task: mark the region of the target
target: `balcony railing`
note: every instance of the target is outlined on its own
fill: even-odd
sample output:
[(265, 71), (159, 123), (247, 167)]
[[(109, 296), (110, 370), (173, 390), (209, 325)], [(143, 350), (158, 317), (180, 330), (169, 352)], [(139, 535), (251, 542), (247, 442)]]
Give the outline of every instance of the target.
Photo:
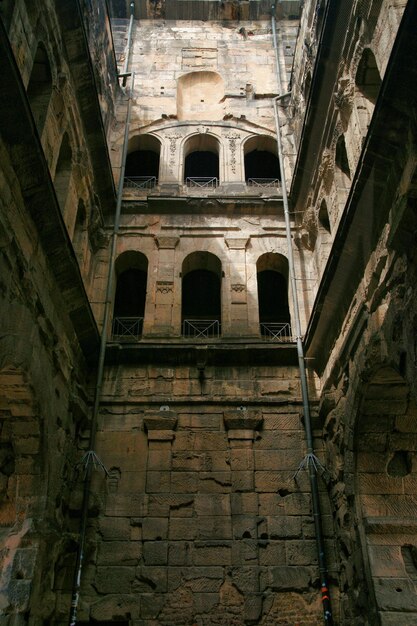
[(191, 188), (214, 189), (218, 187), (219, 183), (219, 179), (215, 177), (187, 177), (185, 182), (187, 187)]
[(143, 317), (116, 317), (113, 319), (112, 330), (112, 340), (127, 341), (138, 340), (142, 336), (143, 322)]
[(137, 189), (142, 190), (153, 189), (157, 184), (157, 178), (154, 176), (130, 176), (124, 178), (124, 188), (133, 190)]
[(280, 188), (280, 180), (276, 178), (248, 178), (246, 182), (247, 182), (247, 186), (251, 187), (269, 189), (276, 188)]
[(294, 341), (292, 334), (291, 325), (288, 323), (260, 323), (260, 327), (262, 338), (266, 341), (273, 341), (277, 342), (290, 343)]
[(200, 339), (218, 338), (220, 335), (221, 325), (219, 320), (201, 320), (185, 319), (183, 322), (183, 336), (187, 338)]

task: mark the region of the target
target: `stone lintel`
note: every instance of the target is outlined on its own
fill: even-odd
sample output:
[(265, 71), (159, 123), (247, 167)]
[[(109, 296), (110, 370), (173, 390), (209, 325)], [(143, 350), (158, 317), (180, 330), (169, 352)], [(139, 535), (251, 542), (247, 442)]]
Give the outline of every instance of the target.
[(151, 430), (154, 434), (155, 431), (167, 432), (165, 431), (172, 431), (176, 428), (177, 422), (177, 416), (173, 411), (167, 410), (166, 411), (148, 412), (144, 418), (144, 422), (145, 430), (149, 433)]
[(151, 430), (149, 431), (148, 432), (148, 441), (171, 441), (175, 438), (175, 434), (173, 430)]
[(226, 244), (230, 250), (245, 250), (247, 246), (250, 239), (249, 237), (241, 237), (237, 238), (231, 237), (225, 237), (225, 240)]
[(179, 240), (179, 237), (175, 236), (158, 236), (155, 238), (158, 248), (161, 249), (175, 249), (178, 244)]
[(228, 431), (228, 439), (231, 440), (249, 440), (253, 441), (255, 437), (255, 431), (250, 429), (232, 429)]
[[(226, 428), (229, 432), (229, 438), (231, 438), (231, 430), (235, 433), (251, 432), (253, 437), (253, 431), (258, 430), (261, 428), (263, 420), (262, 416), (254, 411), (233, 411), (233, 412), (224, 412), (224, 423)], [(243, 437), (234, 437), (238, 439)]]

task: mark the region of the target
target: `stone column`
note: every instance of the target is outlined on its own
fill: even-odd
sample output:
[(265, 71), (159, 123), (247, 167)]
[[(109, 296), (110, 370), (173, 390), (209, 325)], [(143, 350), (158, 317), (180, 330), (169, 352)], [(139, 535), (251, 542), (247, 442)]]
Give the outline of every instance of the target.
[[(136, 576), (141, 581), (151, 581), (155, 588), (162, 591), (166, 591), (166, 584), (168, 557), (168, 536), (169, 520), (164, 502), (169, 498), (171, 487), (172, 449), (172, 443), (175, 437), (174, 431), (177, 424), (177, 417), (174, 412), (163, 406), (158, 410), (145, 412), (144, 425), (148, 438), (148, 450), (146, 488), (146, 493), (148, 500), (148, 515), (143, 520), (142, 536), (143, 558), (143, 564)], [(151, 596), (147, 596), (147, 601), (151, 601)]]
[(245, 590), (245, 598), (244, 613), (245, 621), (257, 621), (261, 615), (262, 607), (262, 596), (259, 585), (260, 570), (259, 565), (259, 551), (258, 547), (263, 520), (258, 517), (258, 495), (255, 491), (254, 478), (254, 456), (253, 443), (262, 424), (263, 417), (255, 411), (248, 411), (244, 408), (224, 413), (224, 422), (227, 432), (230, 451), (230, 457), (232, 484), (231, 505), (233, 536), (235, 548), (234, 553), (242, 570), (242, 579), (241, 584)]
[(174, 281), (175, 276), (179, 274), (175, 270), (175, 249), (179, 241), (178, 237), (165, 236), (156, 237), (156, 242), (159, 250), (158, 261), (153, 297), (153, 315), (151, 320), (149, 320), (144, 330), (144, 335), (171, 336), (175, 334), (180, 334), (180, 328), (173, 328), (179, 324), (174, 323), (174, 306), (180, 307), (180, 302), (177, 302), (175, 296), (176, 291)]
[(246, 188), (243, 157), (243, 154), (241, 146), (242, 142), (242, 138), (240, 134), (231, 130), (224, 136), (223, 144), (224, 148), (224, 178), (221, 180), (222, 186), (227, 192), (245, 192)]
[(180, 149), (182, 135), (177, 132), (173, 132), (167, 136), (161, 151), (159, 178), (159, 186), (164, 193), (178, 193), (181, 184), (182, 184), (180, 168)]
[(222, 322), (223, 326), (223, 336), (248, 336), (248, 314), (246, 260), (246, 248), (249, 241), (249, 237), (242, 237), (240, 238), (225, 238), (226, 245), (229, 249), (227, 278), (223, 292), (223, 318)]

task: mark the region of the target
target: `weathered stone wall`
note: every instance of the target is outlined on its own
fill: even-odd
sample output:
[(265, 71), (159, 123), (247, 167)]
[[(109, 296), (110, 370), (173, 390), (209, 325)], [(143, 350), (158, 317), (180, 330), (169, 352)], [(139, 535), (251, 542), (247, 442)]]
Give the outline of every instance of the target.
[[(101, 501), (101, 516), (90, 532), (89, 560), (82, 592), (84, 620), (130, 619), (139, 624), (260, 624), (291, 623), (320, 624), (322, 620), (317, 585), (316, 552), (307, 474), (302, 471), (294, 478), (298, 465), (305, 454), (298, 373), (295, 367), (205, 367), (203, 382), (196, 367), (125, 366), (107, 369), (98, 436), (98, 453), (110, 472), (107, 480), (98, 475), (95, 487)], [(323, 502), (324, 521), (331, 571), (335, 573), (336, 565), (331, 538), (332, 522), (325, 496)]]
[(24, 624), (28, 613), (35, 623), (43, 623), (51, 618), (54, 612), (55, 570), (63, 554), (72, 549), (65, 522), (75, 465), (78, 459), (77, 442), (79, 433), (86, 426), (88, 393), (85, 383), (87, 368), (74, 332), (62, 310), (62, 301), (38, 236), (36, 226), (27, 214), (20, 194), (18, 181), (2, 142), (1, 146), (0, 255), (1, 293), (0, 348), (0, 460), (1, 590), (0, 611), (2, 624)]
[[(149, 133), (161, 142), (161, 158), (160, 181), (183, 183), (184, 141), (197, 133), (209, 133), (219, 140), (221, 182), (244, 182), (244, 141), (251, 137), (273, 136), (275, 125), (271, 97), (277, 94), (276, 68), (270, 21), (232, 23), (173, 21), (134, 22), (134, 38), (129, 68), (137, 75), (130, 131), (130, 139)], [(284, 21), (279, 23), (280, 61), (285, 91), (288, 86), (297, 31), (297, 21)], [(121, 101), (117, 114), (118, 126), (113, 138), (112, 162), (117, 180), (125, 118), (125, 107)], [(121, 43), (126, 41), (127, 21), (118, 20), (115, 24), (115, 47), (120, 51), (119, 64), (126, 58), (127, 50), (123, 54)], [(284, 132), (285, 163), (287, 176), (294, 153), (289, 134)], [(196, 84), (183, 85), (182, 81), (187, 77), (196, 79)]]

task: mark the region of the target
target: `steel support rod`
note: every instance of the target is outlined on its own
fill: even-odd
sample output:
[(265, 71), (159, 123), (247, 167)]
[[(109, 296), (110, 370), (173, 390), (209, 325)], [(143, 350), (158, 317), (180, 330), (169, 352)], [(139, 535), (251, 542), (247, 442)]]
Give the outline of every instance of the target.
[[(121, 161), (120, 176), (118, 185), (117, 198), (109, 257), (109, 261), (102, 327), (97, 369), (97, 373), (89, 441), (89, 452), (94, 453), (95, 449), (98, 417), (100, 404), (103, 380), (105, 356), (114, 282), (114, 264), (120, 220), (126, 159), (127, 153), (135, 76), (132, 72), (126, 119), (124, 138)], [(77, 615), (81, 582), (81, 577), (84, 558), (91, 484), (94, 465), (91, 460), (86, 462), (84, 481), (78, 546), (72, 594), (71, 603), (69, 625), (75, 626), (77, 622)], [(93, 455), (88, 455), (88, 459), (94, 458)]]
[(307, 469), (309, 476), (315, 532), (320, 578), (324, 624), (332, 626), (333, 621), (328, 580), (328, 574), (325, 555), (317, 472), (317, 466), (315, 459), (308, 387), (300, 319), (298, 297), (295, 275), (290, 215), (283, 154), (281, 131), (277, 107), (279, 100), (289, 95), (289, 93), (282, 94), (282, 82), (277, 39), (275, 13), (276, 7), (274, 3), (271, 8), (271, 22), (276, 65), (276, 72), (279, 95), (273, 99), (273, 103), (277, 140), (277, 147), (280, 170), (285, 222), (290, 283), (293, 306), (298, 362), (300, 375), (307, 450)]

